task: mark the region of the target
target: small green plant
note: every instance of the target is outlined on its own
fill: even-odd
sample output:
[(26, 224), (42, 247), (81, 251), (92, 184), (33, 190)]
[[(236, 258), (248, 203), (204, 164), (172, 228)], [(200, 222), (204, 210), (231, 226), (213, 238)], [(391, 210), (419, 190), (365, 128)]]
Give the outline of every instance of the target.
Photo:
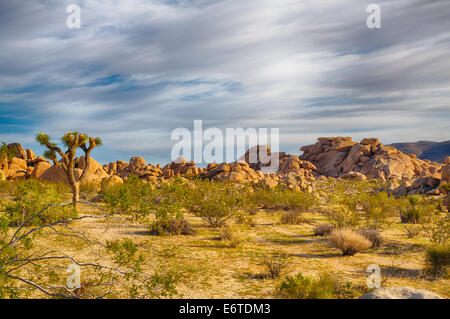
[(344, 256), (352, 256), (357, 253), (364, 250), (371, 249), (372, 243), (362, 235), (357, 232), (347, 228), (333, 230), (329, 237), (329, 241), (332, 245), (340, 250)]
[(281, 283), (279, 287), (279, 291), (285, 298), (294, 299), (334, 299), (338, 297), (339, 287), (339, 283), (328, 273), (321, 273), (318, 278), (307, 277), (300, 273), (295, 276), (287, 276)]

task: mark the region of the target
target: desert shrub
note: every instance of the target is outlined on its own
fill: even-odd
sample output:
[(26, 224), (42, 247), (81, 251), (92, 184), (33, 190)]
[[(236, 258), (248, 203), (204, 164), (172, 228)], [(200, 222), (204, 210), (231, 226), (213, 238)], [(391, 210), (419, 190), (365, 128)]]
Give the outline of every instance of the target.
[(295, 276), (287, 276), (281, 283), (279, 287), (279, 292), (285, 297), (291, 299), (332, 299), (337, 298), (339, 289), (339, 284), (329, 273), (321, 273), (318, 279), (306, 276), (299, 273)]
[(439, 244), (433, 244), (429, 246), (426, 250), (426, 256), (425, 261), (426, 265), (424, 271), (426, 274), (431, 275), (435, 277), (443, 276), (447, 276), (449, 274), (450, 260), (450, 244), (447, 242)]
[(136, 218), (144, 217), (150, 213), (153, 206), (153, 198), (154, 194), (151, 184), (142, 182), (137, 176), (131, 175), (124, 183), (115, 185), (102, 189), (103, 200), (106, 204), (106, 208), (112, 213), (130, 215)]
[(254, 192), (248, 194), (250, 202), (267, 209), (280, 210), (296, 210), (302, 212), (310, 211), (314, 206), (316, 202), (315, 197), (307, 192), (301, 192), (290, 189), (281, 185), (279, 185), (273, 189), (261, 188), (256, 188)]
[(405, 233), (408, 238), (413, 238), (419, 236), (423, 229), (422, 225), (418, 225), (412, 224), (410, 225), (405, 225), (403, 228), (404, 233)]
[(167, 218), (159, 218), (154, 221), (150, 227), (150, 234), (155, 235), (163, 236), (170, 235), (194, 235), (196, 232), (188, 220), (183, 217), (171, 217)]
[(386, 223), (389, 219), (391, 217), (395, 216), (397, 212), (401, 209), (404, 204), (402, 199), (398, 199), (390, 195), (386, 192), (373, 192), (371, 193), (361, 193), (357, 195), (357, 199), (358, 203), (364, 212), (367, 219), (372, 222), (377, 223)]
[(408, 207), (401, 210), (400, 216), (402, 223), (422, 224), (430, 222), (433, 218), (435, 216), (439, 213), (438, 208), (438, 204), (432, 200), (426, 199), (419, 195), (412, 195), (407, 198), (409, 203)]
[(199, 190), (202, 195), (201, 199), (196, 207), (192, 209), (195, 215), (199, 216), (209, 226), (214, 228), (223, 226), (228, 220), (238, 215), (245, 200), (242, 192), (239, 191), (235, 186), (230, 183), (220, 182), (210, 182), (210, 187)]
[(331, 244), (342, 252), (344, 256), (351, 256), (359, 252), (370, 248), (373, 245), (370, 241), (360, 234), (348, 228), (344, 228), (338, 229), (333, 230), (328, 239)]
[(274, 252), (269, 256), (262, 259), (262, 264), (265, 268), (265, 274), (264, 272), (263, 277), (275, 279), (278, 278), (286, 272), (289, 266), (289, 262), (288, 255), (284, 253), (280, 252)]
[(450, 219), (448, 216), (446, 219), (440, 220), (432, 224), (428, 227), (429, 236), (432, 243), (438, 244), (442, 244), (448, 241), (450, 237)]
[(334, 204), (326, 209), (325, 214), (329, 219), (332, 224), (339, 228), (348, 227), (358, 226), (361, 222), (361, 216), (358, 215), (356, 211), (350, 208), (346, 205), (340, 204)]
[(242, 233), (242, 229), (239, 228), (235, 225), (224, 225), (220, 230), (220, 239), (223, 241), (227, 242), (228, 246), (232, 248), (235, 248), (241, 246), (245, 240), (245, 239)]
[[(57, 185), (42, 183), (33, 179), (18, 182), (14, 195), (14, 200), (6, 205), (6, 212), (12, 226), (18, 226), (48, 206), (61, 203), (63, 202), (63, 194), (59, 193)], [(46, 210), (39, 215), (29, 221), (27, 225), (41, 225), (63, 220), (76, 216), (77, 214), (73, 207), (74, 206), (55, 206)]]
[(379, 231), (375, 228), (369, 227), (365, 227), (367, 228), (362, 228), (358, 230), (359, 235), (360, 234), (371, 242), (371, 246), (372, 248), (376, 247), (380, 247), (384, 244), (384, 239)]
[(317, 225), (316, 225), (314, 229), (314, 235), (317, 236), (327, 236), (331, 234), (331, 233), (335, 228), (335, 226), (331, 224), (327, 223), (321, 223)]
[(300, 211), (294, 210), (292, 211), (282, 212), (280, 218), (280, 223), (283, 224), (287, 224), (294, 225), (302, 223), (305, 220), (302, 218), (302, 214)]

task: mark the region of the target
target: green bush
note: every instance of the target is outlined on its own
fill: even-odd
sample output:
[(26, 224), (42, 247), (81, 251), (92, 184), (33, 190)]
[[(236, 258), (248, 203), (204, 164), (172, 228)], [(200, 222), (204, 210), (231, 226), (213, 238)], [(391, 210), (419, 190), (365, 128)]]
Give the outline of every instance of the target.
[(450, 260), (450, 244), (446, 242), (441, 244), (433, 244), (427, 248), (426, 253), (426, 260), (425, 258), (426, 265), (424, 269), (425, 273), (436, 277), (442, 276), (446, 276), (449, 274)]
[(329, 207), (325, 210), (325, 214), (333, 225), (339, 228), (359, 226), (362, 222), (361, 216), (354, 210), (343, 204), (334, 204)]
[[(57, 185), (51, 184), (45, 184), (33, 179), (29, 179), (18, 183), (14, 195), (14, 200), (6, 205), (6, 211), (12, 226), (18, 226), (31, 217), (50, 205), (62, 203), (63, 199), (62, 195), (59, 191)], [(41, 225), (67, 219), (77, 215), (72, 206), (54, 206), (44, 211), (38, 216), (30, 220), (27, 225)]]
[(102, 190), (103, 200), (106, 204), (106, 208), (112, 213), (130, 215), (136, 218), (141, 218), (147, 216), (151, 211), (154, 206), (153, 201), (154, 194), (153, 189), (153, 185), (142, 181), (136, 175), (131, 175), (123, 184), (119, 184), (108, 187)]
[(400, 216), (402, 223), (421, 224), (428, 223), (433, 220), (434, 217), (439, 214), (438, 203), (430, 199), (426, 199), (419, 195), (412, 195), (407, 198), (409, 203), (408, 207), (401, 210)]
[(172, 235), (193, 235), (197, 232), (193, 228), (191, 224), (183, 217), (168, 217), (166, 218), (158, 218), (151, 224), (150, 229), (150, 234), (155, 235), (163, 236)]
[(223, 226), (226, 222), (232, 218), (237, 217), (238, 214), (245, 205), (245, 199), (242, 191), (240, 191), (234, 184), (223, 182), (208, 182), (210, 183), (209, 187), (205, 187), (197, 190), (201, 195), (197, 195), (197, 198), (201, 198), (194, 209), (192, 208), (194, 214), (202, 218), (207, 225), (214, 228)]
[(279, 210), (295, 210), (301, 212), (305, 212), (311, 210), (315, 206), (316, 202), (314, 196), (306, 192), (301, 192), (290, 189), (281, 185), (279, 185), (273, 189), (269, 189), (261, 187), (256, 187), (254, 192), (248, 193), (248, 201), (256, 205), (266, 209)]
[(281, 283), (279, 287), (279, 292), (285, 297), (291, 299), (334, 299), (338, 297), (339, 289), (339, 284), (329, 273), (321, 273), (317, 279), (311, 277), (305, 276), (299, 273), (295, 276), (287, 276)]

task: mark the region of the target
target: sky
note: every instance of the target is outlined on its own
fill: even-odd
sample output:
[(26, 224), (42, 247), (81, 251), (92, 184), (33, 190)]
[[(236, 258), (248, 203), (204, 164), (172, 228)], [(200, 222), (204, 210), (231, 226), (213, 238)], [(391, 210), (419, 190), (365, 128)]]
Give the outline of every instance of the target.
[[(378, 137), (384, 144), (424, 140), (441, 141), (450, 140), (450, 2), (446, 0), (335, 0), (331, 1), (305, 0), (44, 0), (14, 1), (0, 0), (0, 141), (20, 143), (40, 155), (44, 151), (34, 140), (37, 133), (46, 132), (57, 140), (66, 132), (75, 130), (103, 138), (104, 145), (91, 154), (101, 163), (141, 156), (153, 164), (170, 162), (171, 148), (177, 142), (171, 140), (171, 132), (177, 128), (193, 129), (194, 120), (203, 120), (203, 128), (280, 128), (280, 151), (298, 155), (300, 146), (314, 143), (319, 136), (352, 136), (356, 142), (366, 137)], [(373, 2), (381, 7), (381, 28), (369, 29), (365, 23), (369, 15), (365, 9)], [(66, 7), (76, 3), (81, 9), (81, 28), (68, 29)]]

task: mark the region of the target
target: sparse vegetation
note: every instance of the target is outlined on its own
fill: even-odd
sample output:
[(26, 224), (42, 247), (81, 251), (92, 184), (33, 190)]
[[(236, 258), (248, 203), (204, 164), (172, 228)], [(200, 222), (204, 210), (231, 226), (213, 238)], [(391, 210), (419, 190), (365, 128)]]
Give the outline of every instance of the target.
[[(417, 195), (414, 200), (375, 194), (375, 188), (383, 189), (377, 182), (323, 181), (321, 199), (315, 199), (307, 193), (280, 187), (269, 189), (254, 185), (246, 185), (202, 180), (195, 178), (173, 178), (164, 183), (147, 182), (132, 174), (122, 184), (109, 185), (81, 184), (80, 189), (82, 199), (95, 199), (97, 205), (105, 211), (95, 213), (89, 223), (70, 219), (73, 215), (83, 218), (93, 211), (84, 207), (77, 216), (71, 205), (51, 207), (34, 219), (23, 230), (69, 219), (57, 225), (57, 233), (50, 228), (23, 241), (24, 249), (22, 253), (41, 253), (44, 247), (51, 250), (57, 245), (62, 252), (66, 247), (83, 255), (89, 245), (108, 239), (104, 244), (103, 259), (125, 268), (136, 286), (113, 276), (118, 288), (112, 289), (107, 298), (130, 297), (164, 298), (179, 295), (177, 287), (193, 296), (207, 297), (211, 288), (218, 296), (235, 297), (337, 298), (352, 298), (361, 294), (367, 277), (365, 273), (350, 276), (344, 271), (345, 281), (336, 275), (322, 272), (337, 266), (344, 269), (361, 269), (362, 258), (341, 259), (325, 241), (312, 236), (323, 236), (344, 255), (354, 255), (363, 250), (375, 263), (385, 252), (399, 263), (410, 262), (418, 272), (425, 261), (424, 273), (440, 281), (436, 289), (429, 280), (424, 282), (428, 288), (444, 295), (448, 276), (448, 218), (437, 210), (439, 201)], [(29, 216), (48, 204), (70, 202), (70, 189), (63, 184), (49, 184), (30, 179), (22, 181), (4, 181), (0, 190), (0, 229), (14, 230)], [(50, 266), (44, 263), (42, 279), (51, 286), (61, 286), (66, 265), (54, 263)], [(72, 293), (77, 297), (97, 296), (105, 291), (96, 286), (95, 271), (86, 271), (87, 276), (82, 282), (82, 287)], [(421, 211), (418, 223), (400, 223), (399, 215), (410, 209)], [(418, 277), (402, 275), (394, 283), (414, 287)], [(14, 285), (22, 290), (7, 289), (2, 292), (4, 297), (23, 295), (24, 285)], [(406, 229), (412, 233), (421, 228), (423, 236), (414, 235), (408, 236)], [(300, 271), (308, 273), (284, 277), (289, 271)], [(58, 288), (51, 291), (64, 295), (64, 289)], [(32, 297), (40, 294), (34, 289), (29, 289)], [(126, 234), (132, 234), (133, 240), (128, 242)], [(91, 242), (82, 239), (84, 232)], [(246, 280), (247, 276), (255, 276), (255, 280)], [(357, 281), (358, 285), (351, 284), (349, 280)], [(145, 285), (138, 284), (145, 277)], [(382, 247), (379, 251), (367, 249)], [(81, 233), (70, 232), (79, 228)]]

